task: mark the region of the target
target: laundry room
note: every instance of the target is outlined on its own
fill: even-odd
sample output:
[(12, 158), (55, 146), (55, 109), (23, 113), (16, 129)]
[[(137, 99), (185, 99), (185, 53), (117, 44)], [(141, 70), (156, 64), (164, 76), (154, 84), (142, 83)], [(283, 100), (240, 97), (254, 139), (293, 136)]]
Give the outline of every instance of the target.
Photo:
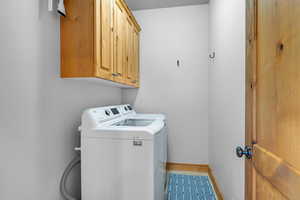
[(0, 200), (7, 200), (203, 200), (247, 200), (300, 199), (300, 159), (296, 156), (300, 152), (298, 144), (300, 140), (300, 112), (299, 67), (299, 41), (300, 29), (295, 20), (300, 18), (300, 3), (294, 0), (225, 0), (29, 0), (25, 1), (12, 0), (0, 2), (0, 89), (1, 93), (0, 108), (0, 153), (2, 160), (0, 170)]

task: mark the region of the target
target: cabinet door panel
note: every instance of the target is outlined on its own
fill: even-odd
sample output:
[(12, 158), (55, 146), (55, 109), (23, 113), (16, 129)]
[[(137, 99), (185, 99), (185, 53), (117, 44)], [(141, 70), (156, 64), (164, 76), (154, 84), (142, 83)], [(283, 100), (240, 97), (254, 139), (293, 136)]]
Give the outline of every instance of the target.
[(112, 32), (113, 24), (113, 9), (114, 3), (113, 5), (113, 0), (101, 0), (101, 9), (100, 7), (101, 13), (100, 12), (101, 18), (101, 63), (99, 71), (99, 74), (102, 78), (111, 80), (112, 76), (113, 66), (113, 30)]
[(125, 83), (125, 68), (124, 64), (125, 56), (125, 30), (124, 17), (124, 13), (121, 7), (117, 4), (115, 5), (114, 34), (114, 41), (115, 45), (113, 46), (115, 47), (114, 54), (114, 73), (113, 71), (115, 81), (121, 83)]
[(139, 87), (139, 34), (135, 29), (133, 32), (133, 71), (132, 69), (133, 77), (133, 82), (135, 87)]
[(133, 37), (133, 26), (130, 20), (130, 19), (127, 18), (126, 25), (127, 26), (126, 33), (126, 63), (126, 81), (129, 85), (133, 85), (134, 78), (133, 75), (133, 63), (134, 65), (133, 58), (133, 53), (134, 48)]

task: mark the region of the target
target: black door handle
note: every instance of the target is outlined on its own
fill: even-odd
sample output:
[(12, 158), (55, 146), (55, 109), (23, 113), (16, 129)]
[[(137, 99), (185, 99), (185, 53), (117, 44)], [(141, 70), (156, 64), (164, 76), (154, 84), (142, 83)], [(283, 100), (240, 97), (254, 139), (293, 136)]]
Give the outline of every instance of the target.
[(240, 158), (244, 156), (245, 156), (246, 159), (251, 159), (253, 154), (252, 152), (252, 148), (248, 146), (247, 146), (243, 149), (242, 147), (238, 146), (236, 149), (236, 155)]

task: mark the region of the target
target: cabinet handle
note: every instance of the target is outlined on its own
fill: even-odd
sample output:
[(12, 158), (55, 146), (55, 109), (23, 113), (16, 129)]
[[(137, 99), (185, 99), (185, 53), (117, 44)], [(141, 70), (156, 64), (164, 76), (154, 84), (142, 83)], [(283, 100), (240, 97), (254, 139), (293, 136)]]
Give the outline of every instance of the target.
[(131, 83), (137, 83), (137, 80), (133, 80), (135, 81), (131, 81)]
[(120, 75), (117, 73), (112, 73), (112, 76), (116, 77)]

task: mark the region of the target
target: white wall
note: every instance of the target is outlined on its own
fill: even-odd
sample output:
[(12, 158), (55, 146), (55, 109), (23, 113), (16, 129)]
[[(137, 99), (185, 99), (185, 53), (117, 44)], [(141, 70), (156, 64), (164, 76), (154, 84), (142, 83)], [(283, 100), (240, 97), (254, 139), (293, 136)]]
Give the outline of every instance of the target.
[[(78, 144), (77, 128), (80, 123), (81, 112), (88, 107), (121, 103), (121, 90), (116, 88), (108, 88), (95, 83), (91, 83), (63, 80), (59, 77), (59, 19), (56, 14), (47, 13), (47, 1), (37, 0), (20, 1), (16, 0), (10, 0), (0, 2), (0, 115), (0, 155), (1, 159), (0, 170), (0, 200), (35, 200), (39, 199), (48, 200), (61, 199), (59, 193), (59, 180), (62, 173), (67, 164), (74, 155), (73, 147)], [(75, 176), (73, 190), (79, 191), (79, 182)]]
[[(123, 91), (123, 103), (133, 103), (138, 112), (154, 113), (165, 113), (168, 119), (169, 135), (169, 162), (192, 163), (208, 163), (208, 63), (207, 59), (208, 47), (208, 5), (191, 6), (138, 11), (134, 12), (135, 15), (142, 28), (140, 50), (141, 58), (140, 62), (141, 66), (141, 85), (140, 89), (128, 89)], [(177, 68), (176, 61), (178, 58), (181, 62), (181, 66)]]
[(229, 0), (210, 0), (210, 45), (211, 51), (216, 51), (216, 59), (210, 63), (209, 72), (209, 107), (210, 112), (209, 119), (210, 143), (209, 148), (210, 152), (209, 157), (212, 168), (226, 200), (240, 200), (244, 199), (244, 160), (236, 158), (235, 151), (235, 146), (244, 144), (244, 140), (245, 90), (245, 1)]
[[(245, 6), (244, 1), (228, 0), (210, 0), (210, 20), (208, 18), (208, 5), (139, 11), (135, 13), (143, 29), (141, 36), (141, 86), (139, 90), (129, 89), (123, 91), (123, 102), (133, 103), (139, 112), (149, 112), (164, 113), (168, 116), (169, 134), (169, 162), (208, 163), (208, 103), (210, 107), (209, 160), (226, 200), (242, 200), (244, 192), (244, 162), (234, 156), (234, 147), (244, 143), (244, 36)], [(0, 172), (0, 200), (39, 199), (48, 200), (61, 199), (59, 193), (59, 179), (66, 165), (74, 155), (73, 147), (78, 144), (77, 128), (80, 122), (80, 116), (83, 109), (89, 107), (121, 103), (121, 89), (111, 88), (92, 83), (65, 80), (59, 79), (59, 19), (56, 14), (47, 13), (47, 1), (31, 0), (25, 1), (11, 0), (1, 2), (0, 9), (0, 152), (1, 159)], [(210, 46), (216, 51), (216, 60), (210, 63), (209, 87), (207, 62), (208, 42), (208, 21), (210, 21)], [(78, 176), (74, 176), (73, 190), (79, 191)], [(176, 66), (176, 59), (181, 59), (181, 68)]]

